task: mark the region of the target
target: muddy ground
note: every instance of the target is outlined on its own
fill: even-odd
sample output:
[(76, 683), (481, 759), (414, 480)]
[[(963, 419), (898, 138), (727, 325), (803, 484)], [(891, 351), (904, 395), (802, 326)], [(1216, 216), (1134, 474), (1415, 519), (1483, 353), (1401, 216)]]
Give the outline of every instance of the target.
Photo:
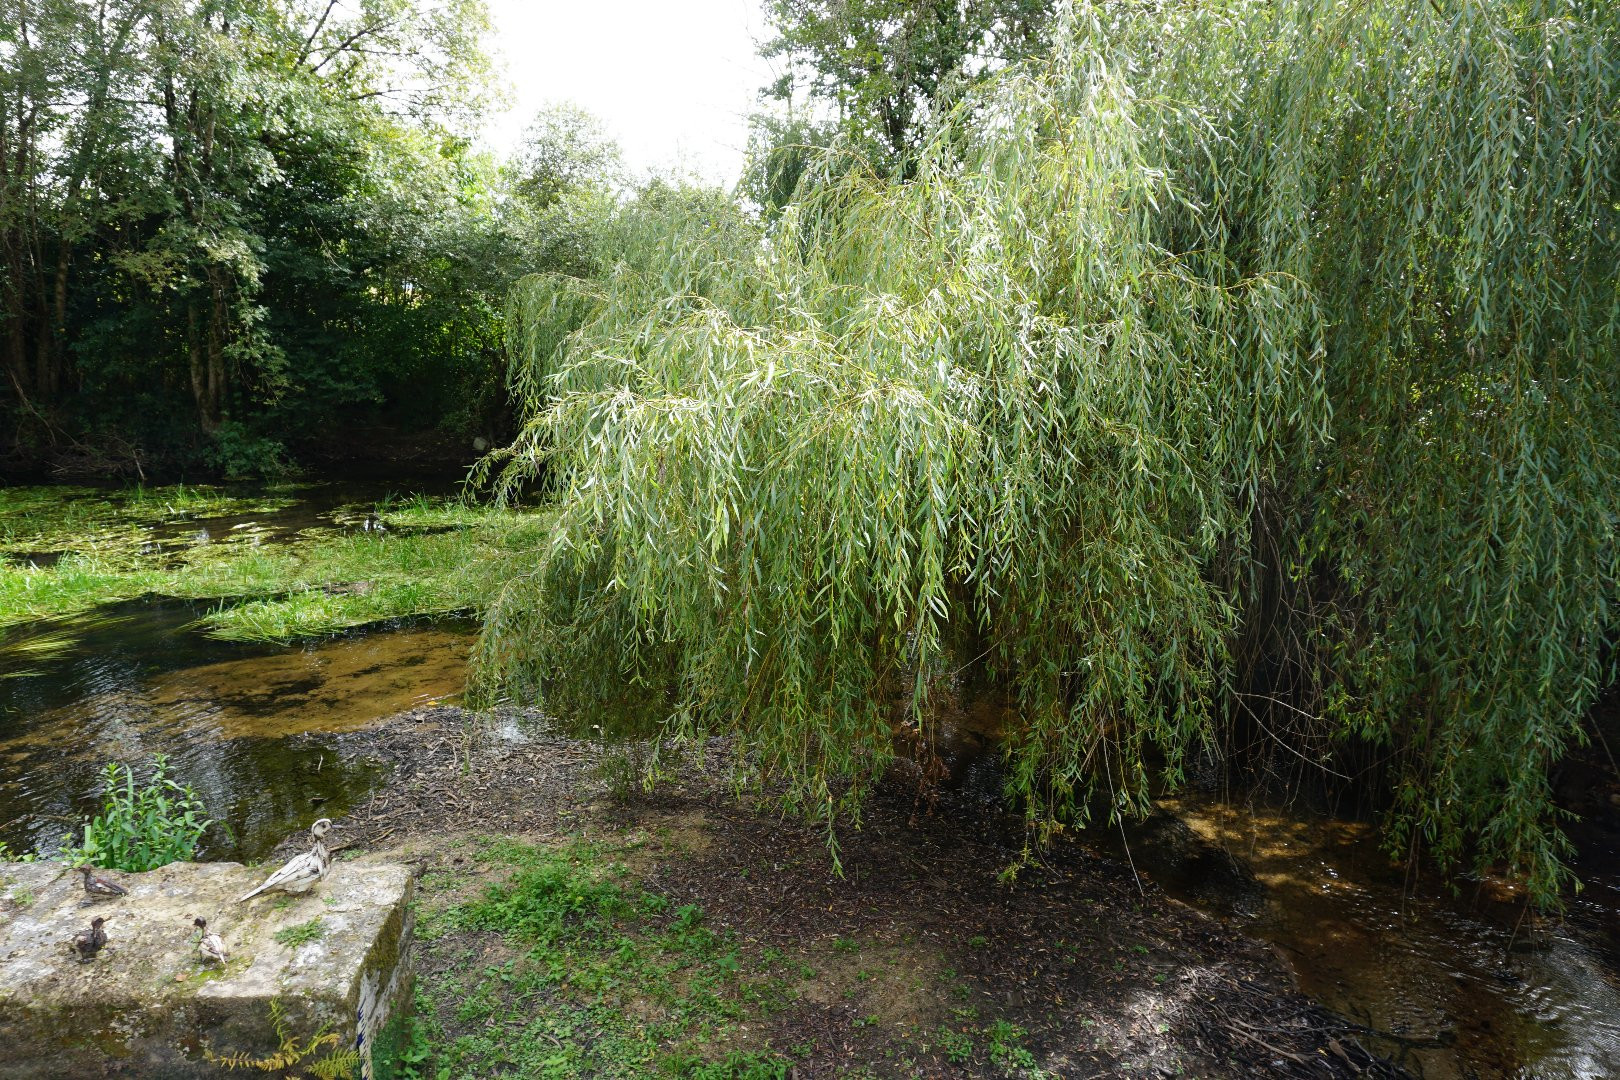
[[(497, 834), (543, 843), (573, 837), (638, 839), (637, 875), (676, 904), (700, 904), (716, 931), (729, 932), (750, 956), (781, 957), (817, 974), (794, 991), (791, 1003), (749, 1026), (747, 1050), (793, 1051), (793, 1077), (972, 1075), (1274, 1077), (1401, 1076), (1401, 1072), (1362, 1048), (1365, 1034), (1294, 991), (1282, 963), (1267, 947), (1163, 895), (1123, 863), (1073, 842), (1058, 842), (1008, 884), (1002, 875), (1024, 845), (1021, 824), (998, 811), (981, 784), (923, 794), (902, 776), (880, 789), (859, 829), (840, 833), (843, 877), (834, 874), (823, 832), (782, 818), (771, 803), (739, 801), (726, 782), (727, 748), (718, 744), (650, 795), (623, 783), (622, 758), (594, 745), (550, 734), (535, 718), (512, 712), (481, 719), (447, 705), (406, 712), (352, 742), (350, 752), (391, 764), (391, 779), (343, 823), (343, 846), (393, 853), (423, 871), (425, 905), (466, 866), (465, 837)], [(992, 1017), (1017, 1027), (1038, 1068), (956, 1057), (921, 1035)], [(422, 943), (418, 969), (426, 981), (454, 966), (470, 945), (453, 935)]]

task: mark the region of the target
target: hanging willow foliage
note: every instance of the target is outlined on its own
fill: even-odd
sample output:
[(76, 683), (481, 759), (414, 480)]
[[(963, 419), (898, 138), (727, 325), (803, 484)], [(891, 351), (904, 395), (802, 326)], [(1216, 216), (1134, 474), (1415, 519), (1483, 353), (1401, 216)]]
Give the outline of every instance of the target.
[(803, 809), (832, 819), (849, 812), (892, 756), (896, 723), (926, 724), (929, 687), (969, 666), (1000, 682), (1016, 708), (1007, 746), (1010, 788), (1037, 823), (1064, 819), (1104, 792), (1120, 812), (1145, 806), (1150, 757), (1174, 780), (1184, 759), (1272, 701), (1302, 720), (1272, 732), (1317, 756), (1350, 739), (1389, 747), (1392, 846), (1428, 852), (1447, 868), (1502, 863), (1550, 899), (1566, 879), (1547, 775), (1612, 673), (1620, 472), (1620, 10), (1605, 0), (1243, 0), (1082, 6), (1065, 25), (1051, 61), (1011, 70), (943, 122), (909, 182), (887, 185), (843, 164), (767, 228), (716, 202), (671, 196), (625, 212), (619, 268), (604, 282), (531, 278), (512, 300), (514, 379), (530, 411), (522, 436), (493, 465), (506, 489), (544, 474), (561, 508), (556, 535), (509, 580), (482, 639), (485, 678), (583, 716), (609, 706), (653, 731), (737, 733)]

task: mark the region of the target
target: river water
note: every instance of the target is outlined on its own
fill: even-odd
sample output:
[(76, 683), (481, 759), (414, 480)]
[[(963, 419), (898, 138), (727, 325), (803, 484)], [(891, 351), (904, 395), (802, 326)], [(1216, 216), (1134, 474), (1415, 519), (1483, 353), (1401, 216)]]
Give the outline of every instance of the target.
[(1369, 824), (1197, 795), (1163, 800), (1149, 821), (1122, 830), (1099, 830), (1098, 839), (1171, 894), (1273, 944), (1305, 994), (1375, 1033), (1364, 1041), (1428, 1080), (1472, 1078), (1620, 1078), (1620, 862), (1591, 829), (1595, 850), (1587, 849), (1580, 868), (1585, 886), (1561, 919), (1529, 920), (1522, 905), (1489, 884), (1464, 884), (1457, 895), (1427, 877), (1412, 883), (1381, 849), (1375, 828)]
[[(381, 780), (382, 768), (344, 750), (354, 733), (405, 709), (460, 693), (474, 625), (463, 619), (408, 622), (292, 646), (233, 643), (209, 638), (191, 625), (210, 605), (157, 597), (106, 606), (88, 613), (0, 631), (0, 664), (34, 656), (30, 641), (48, 641), (51, 647), (25, 664), (26, 672), (0, 672), (0, 841), (15, 851), (53, 851), (66, 833), (99, 808), (102, 766), (108, 761), (147, 762), (157, 753), (170, 756), (171, 777), (196, 789), (219, 826), (205, 834), (203, 858), (253, 860), (317, 816), (339, 816)], [(145, 530), (142, 551), (157, 560), (176, 547), (250, 535), (254, 543), (291, 543), (366, 527), (365, 507), (389, 493), (379, 486), (327, 485), (302, 489), (274, 510), (163, 523)], [(57, 553), (39, 552), (28, 561), (49, 566)]]
[[(1124, 830), (1093, 829), (1093, 838), (1174, 896), (1273, 944), (1304, 992), (1371, 1031), (1366, 1041), (1425, 1078), (1620, 1078), (1620, 821), (1584, 823), (1580, 872), (1586, 886), (1561, 918), (1527, 930), (1520, 907), (1483, 886), (1454, 895), (1433, 880), (1411, 881), (1382, 853), (1371, 825), (1204, 795), (1164, 799), (1152, 819)], [(455, 695), (461, 689), (473, 627), (463, 620), (401, 623), (296, 646), (243, 645), (206, 638), (191, 625), (203, 609), (187, 602), (149, 598), (0, 633), (0, 658), (26, 637), (52, 637), (57, 646), (25, 675), (0, 679), (0, 840), (15, 850), (53, 849), (63, 834), (96, 808), (102, 764), (168, 754), (177, 780), (194, 786), (226, 828), (211, 830), (204, 858), (255, 859), (318, 815), (338, 817), (382, 780), (383, 767), (346, 752), (356, 733), (405, 708)], [(222, 534), (250, 523), (263, 542), (296, 542), (322, 529), (359, 528), (355, 499), (382, 493), (320, 487), (249, 523), (226, 518), (193, 523), (154, 539), (154, 551), (206, 529)], [(995, 787), (993, 758), (979, 739), (980, 786)]]

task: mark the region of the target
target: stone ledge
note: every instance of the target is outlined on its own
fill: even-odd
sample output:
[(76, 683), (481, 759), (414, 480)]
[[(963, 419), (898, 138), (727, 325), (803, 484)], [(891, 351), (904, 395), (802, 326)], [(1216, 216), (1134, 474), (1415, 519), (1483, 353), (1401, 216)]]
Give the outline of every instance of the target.
[[(338, 862), (315, 891), (295, 898), (272, 892), (238, 905), (235, 898), (259, 883), (272, 867), (250, 870), (236, 863), (175, 864), (145, 874), (107, 874), (129, 889), (129, 896), (81, 908), (84, 896), (79, 877), (61, 863), (0, 863), (0, 1080), (83, 1080), (105, 1076), (189, 1079), (265, 1072), (228, 1070), (208, 1059), (236, 1055), (262, 1060), (283, 1048), (271, 1022), (272, 1001), (283, 1012), (286, 1031), (302, 1046), (320, 1030), (337, 1036), (302, 1062), (301, 1072), (322, 1058), (354, 1049), (360, 1051), (359, 1076), (371, 1077), (370, 1044), (409, 991), (414, 876), (407, 866), (361, 860)], [(232, 959), (225, 967), (201, 962), (193, 942), (192, 919), (201, 915), (225, 941)], [(109, 943), (93, 961), (80, 964), (70, 941), (96, 915), (105, 916)], [(291, 946), (275, 941), (276, 932), (320, 919), (320, 938)]]

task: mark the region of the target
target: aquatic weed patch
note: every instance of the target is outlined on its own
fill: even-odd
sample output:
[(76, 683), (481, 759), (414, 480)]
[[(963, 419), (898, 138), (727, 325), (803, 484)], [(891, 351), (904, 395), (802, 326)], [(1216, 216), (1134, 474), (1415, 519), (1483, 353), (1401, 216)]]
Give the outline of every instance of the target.
[(153, 554), (162, 533), (204, 518), (235, 517), (276, 512), (297, 501), (291, 488), (277, 488), (251, 495), (235, 494), (219, 487), (184, 485), (114, 489), (42, 486), (0, 489), (0, 554), (15, 559), (37, 553), (54, 555), (71, 552), (130, 558)]
[[(290, 499), (249, 500), (200, 494), (198, 489), (113, 493), (82, 489), (24, 488), (0, 491), (0, 508), (17, 511), (0, 519), (0, 628), (83, 612), (100, 605), (150, 595), (218, 602), (199, 622), (200, 630), (227, 640), (287, 642), (400, 618), (482, 610), (499, 575), (489, 571), (492, 563), (503, 558), (513, 536), (532, 537), (544, 521), (520, 512), (467, 506), (457, 500), (420, 497), (383, 503), (358, 518), (376, 526), (350, 534), (313, 534), (292, 543), (262, 544), (252, 522), (240, 522), (218, 537), (174, 538), (176, 524), (204, 513), (251, 514), (284, 506)], [(50, 553), (49, 560), (21, 557), (29, 553)]]

